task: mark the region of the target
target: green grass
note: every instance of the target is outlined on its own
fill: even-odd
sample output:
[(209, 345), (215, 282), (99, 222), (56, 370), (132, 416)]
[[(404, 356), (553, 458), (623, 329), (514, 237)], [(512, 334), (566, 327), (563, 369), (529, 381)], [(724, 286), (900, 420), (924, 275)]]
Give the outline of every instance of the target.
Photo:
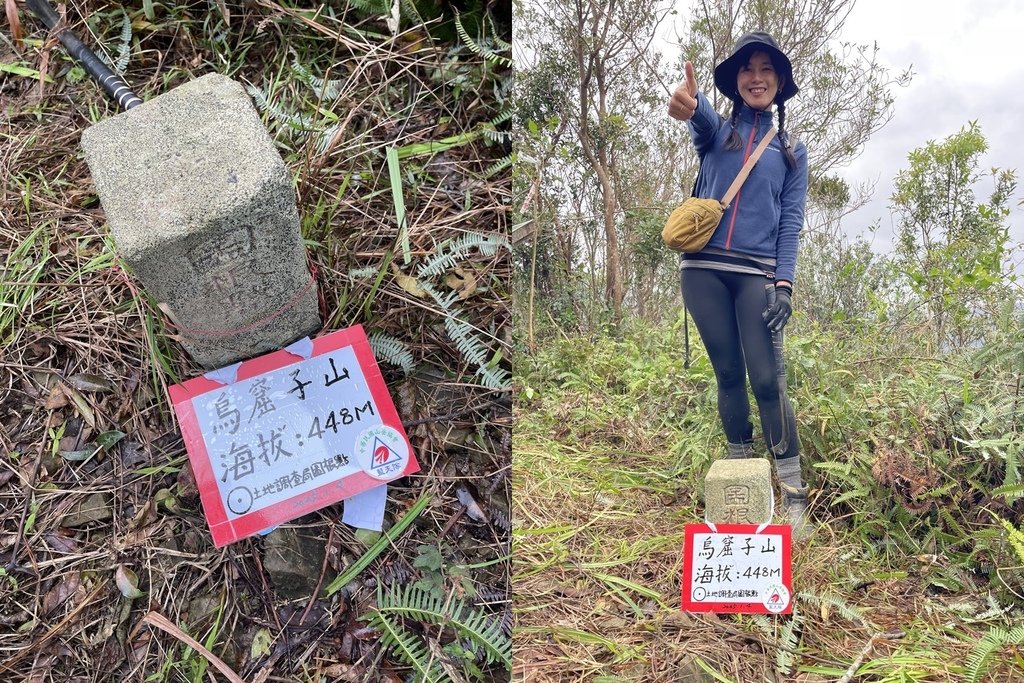
[[(554, 640), (560, 652), (529, 669), (532, 680), (674, 680), (681, 667), (700, 667), (720, 680), (755, 681), (764, 670), (795, 671), (802, 681), (833, 681), (844, 674), (872, 635), (899, 629), (905, 635), (879, 642), (857, 670), (861, 681), (963, 681), (965, 663), (991, 628), (1008, 627), (1024, 613), (1018, 558), (1010, 550), (1006, 529), (993, 520), (993, 508), (1020, 524), (1013, 491), (995, 493), (1012, 474), (1017, 437), (1005, 436), (1015, 408), (1004, 391), (1016, 381), (1013, 345), (960, 356), (919, 357), (910, 338), (867, 335), (854, 341), (807, 330), (786, 338), (791, 393), (796, 406), (816, 528), (811, 540), (793, 551), (799, 628), (787, 633), (792, 619), (734, 616), (719, 621), (678, 615), (683, 525), (703, 520), (701, 482), (710, 462), (724, 454), (709, 364), (698, 347), (689, 371), (681, 363), (681, 328), (678, 323), (653, 329), (627, 327), (620, 338), (550, 338), (516, 366), (514, 587), (518, 624), (516, 648), (524, 663)], [(978, 681), (1012, 680), (1024, 674), (1013, 636), (986, 641), (1000, 655), (985, 660)], [(734, 631), (761, 644), (738, 663), (728, 656)]]
[[(21, 7), (17, 9), (28, 35), (16, 62), (4, 67), (3, 204), (9, 210), (0, 224), (0, 442), (7, 457), (0, 471), (0, 521), (8, 538), (4, 571), (0, 679), (20, 680), (30, 675), (73, 681), (133, 667), (158, 681), (208, 681), (212, 667), (168, 633), (141, 626), (142, 604), (124, 612), (104, 594), (118, 562), (137, 569), (151, 608), (198, 638), (243, 676), (315, 681), (343, 676), (362, 681), (409, 672), (377, 640), (353, 636), (374, 606), (373, 582), (403, 581), (419, 546), (447, 533), (445, 567), (458, 567), (436, 581), (504, 626), (507, 603), (510, 533), (499, 524), (480, 525), (460, 512), (454, 484), (473, 480), (481, 508), (496, 519), (508, 518), (508, 450), (490, 447), (509, 440), (509, 406), (499, 402), (445, 331), (446, 312), (402, 289), (391, 266), (399, 258), (412, 274), (470, 231), (502, 232), (511, 174), (483, 177), (508, 154), (508, 121), (499, 119), (513, 72), (433, 32), (452, 20), (440, 6), (421, 22), (407, 11), (397, 37), (365, 3), (299, 10), (293, 2), (238, 4), (144, 1), (115, 6), (88, 1), (68, 9), (68, 21), (88, 45), (102, 44), (113, 59), (127, 60), (126, 78), (146, 101), (211, 70), (228, 75), (262, 92), (256, 103), (294, 183), (302, 231), (320, 297), (324, 333), (357, 323), (394, 341), (413, 370), (379, 360), (403, 421), (417, 421), (414, 440), (423, 471), (390, 487), (386, 524), (402, 519), (368, 552), (333, 506), (299, 522), (329, 551), (326, 571), (360, 579), (331, 595), (313, 595), (294, 613), (266, 570), (260, 537), (220, 550), (212, 547), (195, 484), (167, 396), (167, 386), (203, 372), (186, 354), (173, 324), (120, 258), (79, 146), (82, 128), (117, 115), (117, 109)], [(510, 252), (472, 246), (423, 279), (447, 296), (450, 270), (465, 269), (485, 284), (460, 303), (460, 319), (477, 331), (483, 356), (506, 374), (511, 368), (507, 315)], [(449, 648), (449, 664), (468, 681), (502, 674), (507, 666)], [(72, 507), (101, 492), (111, 515), (82, 527), (61, 526)], [(410, 617), (401, 624), (424, 646), (447, 645), (447, 632), (419, 628)], [(453, 479), (440, 466), (454, 449), (471, 449), (475, 458)], [(113, 388), (103, 391), (76, 390), (69, 382), (77, 373), (100, 376)], [(257, 627), (270, 630), (275, 660), (249, 650)], [(217, 595), (217, 619), (198, 619), (196, 599)], [(456, 443), (449, 433), (464, 428), (479, 436), (481, 445)], [(115, 444), (97, 447), (115, 433), (125, 435)]]

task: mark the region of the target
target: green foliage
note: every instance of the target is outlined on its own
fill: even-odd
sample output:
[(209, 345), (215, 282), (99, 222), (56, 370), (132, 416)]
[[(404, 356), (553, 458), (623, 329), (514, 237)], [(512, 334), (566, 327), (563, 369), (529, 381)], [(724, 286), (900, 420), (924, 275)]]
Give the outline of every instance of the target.
[(971, 683), (979, 683), (997, 662), (997, 653), (1008, 645), (1017, 646), (1024, 644), (1024, 626), (1018, 626), (1009, 630), (999, 627), (992, 627), (989, 632), (980, 639), (968, 655), (966, 661), (966, 682)]
[(376, 357), (401, 368), (407, 376), (413, 371), (415, 364), (414, 357), (407, 345), (395, 338), (375, 330), (368, 335), (368, 340), (373, 352)]
[[(489, 351), (475, 332), (473, 325), (453, 315), (445, 316), (445, 329), (463, 356), (478, 367), (476, 373), (481, 379), (483, 385), (493, 389), (500, 389), (507, 388), (509, 384), (509, 375), (507, 371), (494, 365), (500, 360), (500, 356), (496, 356), (492, 359), (488, 357)], [(435, 297), (436, 301), (441, 302), (440, 298)]]
[(390, 9), (391, 3), (387, 0), (350, 0), (351, 7), (359, 13), (367, 17), (376, 17), (390, 13)]
[[(30, 310), (31, 306), (43, 294), (37, 283), (42, 281), (46, 266), (51, 256), (49, 246), (52, 236), (46, 225), (39, 225), (8, 253), (3, 269), (3, 277), (0, 277), (0, 300), (6, 303), (0, 307), (0, 344), (6, 347), (17, 335), (17, 323), (22, 315), (22, 311)], [(26, 185), (25, 201), (28, 202), (31, 195), (30, 185)]]
[(375, 611), (371, 616), (369, 626), (378, 630), (380, 643), (391, 651), (398, 660), (413, 668), (415, 676), (414, 680), (424, 683), (437, 683), (446, 680), (444, 670), (440, 663), (429, 652), (427, 644), (403, 628), (400, 623), (389, 618), (379, 611)]
[(472, 232), (468, 232), (453, 240), (447, 240), (439, 245), (433, 255), (425, 261), (418, 271), (418, 277), (428, 277), (438, 275), (456, 267), (459, 260), (467, 258), (472, 249), (478, 249), (482, 255), (490, 257), (495, 255), (500, 248), (510, 249), (508, 240), (500, 235), (488, 235)]
[[(1014, 279), (1006, 259), (1009, 236), (1005, 218), (1009, 215), (1008, 200), (1017, 187), (1014, 171), (993, 169), (990, 174), (978, 171), (981, 157), (988, 149), (988, 144), (977, 123), (972, 122), (941, 142), (931, 141), (909, 154), (910, 168), (898, 172), (891, 200), (900, 219), (898, 253), (910, 286), (926, 307), (936, 343), (960, 348), (984, 338), (991, 309), (1006, 296), (1006, 283)], [(994, 187), (987, 203), (976, 203), (973, 186), (988, 174), (994, 179)]]
[(999, 519), (1001, 524), (1007, 532), (1010, 544), (1021, 563), (1024, 563), (1024, 531), (1015, 527), (1014, 525), (1003, 519)]
[(124, 75), (131, 56), (131, 48), (133, 32), (131, 19), (125, 10), (121, 9), (120, 13), (102, 13), (91, 20), (99, 23), (103, 19), (112, 19), (119, 14), (120, 22), (120, 32), (118, 38), (116, 58), (111, 59), (103, 49), (96, 50), (97, 57), (113, 71), (120, 75)]
[[(511, 670), (511, 640), (505, 633), (499, 620), (479, 609), (470, 607), (460, 600), (443, 596), (408, 583), (404, 588), (398, 586), (378, 587), (376, 608), (368, 617), (369, 626), (379, 631), (381, 644), (390, 649), (405, 663), (415, 669), (417, 681), (449, 681), (454, 680), (441, 665), (424, 640), (403, 626), (403, 620), (435, 625), (452, 631), (469, 644), (465, 652), (481, 651), (486, 664), (503, 666), (507, 670)], [(473, 662), (468, 657), (461, 660), (463, 667)], [(472, 674), (464, 668), (464, 673)]]
[(835, 610), (842, 617), (856, 624), (863, 625), (868, 625), (864, 616), (858, 608), (850, 605), (839, 596), (829, 592), (823, 592), (819, 594), (805, 591), (797, 593), (796, 597), (802, 601), (810, 604), (816, 607), (828, 607)]
[(807, 234), (802, 240), (797, 278), (799, 282), (797, 309), (800, 316), (805, 316), (819, 326), (828, 330), (857, 332), (874, 322), (884, 322), (908, 309), (908, 303), (902, 292), (902, 274), (889, 256), (873, 252), (869, 239), (861, 236), (850, 239), (841, 233), (823, 230)]
[(131, 21), (126, 12), (123, 12), (122, 25), (118, 49), (118, 56), (112, 67), (115, 72), (123, 75), (127, 67), (131, 53), (132, 25)]
[(795, 653), (799, 643), (800, 633), (805, 619), (794, 604), (789, 620), (785, 621), (779, 636), (779, 643), (784, 647), (779, 647), (776, 654), (776, 671), (782, 675), (790, 675), (793, 671), (793, 667), (796, 657)]
[(280, 103), (273, 103), (262, 88), (246, 84), (245, 89), (249, 93), (260, 112), (267, 114), (273, 119), (282, 123), (291, 128), (298, 130), (307, 130), (313, 127), (313, 120), (311, 116), (300, 112), (287, 112)]
[(292, 62), (292, 69), (296, 76), (311, 89), (314, 96), (325, 101), (329, 101), (337, 98), (340, 94), (341, 88), (345, 84), (345, 79), (338, 79), (326, 80), (314, 75), (306, 68), (301, 64), (297, 62)]
[[(1000, 593), (1016, 585), (1004, 535), (984, 510), (985, 500), (1013, 506), (1024, 491), (1020, 483), (1019, 401), (1005, 388), (1016, 386), (1018, 340), (1007, 337), (974, 353), (923, 357), (916, 328), (888, 329), (888, 323), (863, 321), (856, 334), (799, 328), (787, 337), (786, 357), (791, 397), (795, 405), (806, 473), (815, 491), (813, 508), (822, 521), (870, 548), (869, 558), (883, 564), (906, 562), (902, 558), (936, 553), (949, 563), (931, 568), (923, 580), (935, 589), (956, 592), (983, 577)], [(618, 338), (603, 334), (544, 339), (535, 354), (524, 353), (516, 365), (516, 386), (521, 411), (516, 433), (549, 428), (581, 448), (598, 442), (617, 448), (646, 448), (655, 433), (660, 453), (667, 453), (666, 477), (699, 491), (705, 467), (725, 449), (717, 409), (715, 377), (695, 331), (691, 335), (693, 362), (689, 369), (682, 368), (682, 321), (657, 326), (628, 322), (618, 329)], [(848, 619), (858, 615), (829, 603)]]
[(478, 42), (472, 38), (462, 24), (460, 15), (456, 13), (455, 24), (458, 35), (463, 45), (469, 48), (471, 52), (482, 57), (488, 61), (500, 66), (513, 67), (513, 60), (501, 53), (508, 53), (511, 49), (511, 45), (505, 41), (501, 40), (491, 23), (491, 34), (488, 41), (490, 45), (482, 41)]

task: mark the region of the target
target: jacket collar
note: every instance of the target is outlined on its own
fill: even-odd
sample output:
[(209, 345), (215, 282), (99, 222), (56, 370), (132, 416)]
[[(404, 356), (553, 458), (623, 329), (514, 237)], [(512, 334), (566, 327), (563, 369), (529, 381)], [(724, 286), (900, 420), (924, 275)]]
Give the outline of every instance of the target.
[(774, 112), (774, 105), (765, 110), (756, 110), (743, 103), (739, 112), (739, 119), (747, 123), (753, 124), (755, 121), (755, 115), (759, 126), (771, 126), (773, 122)]

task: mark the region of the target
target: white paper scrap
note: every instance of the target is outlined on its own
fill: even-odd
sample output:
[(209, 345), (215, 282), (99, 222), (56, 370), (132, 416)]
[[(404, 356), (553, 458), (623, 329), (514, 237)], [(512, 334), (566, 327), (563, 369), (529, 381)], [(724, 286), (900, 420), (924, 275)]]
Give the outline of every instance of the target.
[(346, 499), (343, 504), (343, 514), (342, 521), (350, 526), (375, 531), (382, 532), (383, 520), (388, 488), (387, 483), (383, 485), (371, 488)]

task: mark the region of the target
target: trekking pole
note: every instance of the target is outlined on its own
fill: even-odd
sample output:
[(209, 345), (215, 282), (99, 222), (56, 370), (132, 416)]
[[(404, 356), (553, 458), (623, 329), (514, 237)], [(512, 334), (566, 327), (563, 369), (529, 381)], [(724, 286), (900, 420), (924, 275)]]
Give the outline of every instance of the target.
[(57, 28), (62, 22), (53, 7), (45, 0), (26, 0), (26, 4), (33, 14), (52, 31), (56, 31), (56, 36), (70, 54), (81, 63), (85, 69), (98, 83), (107, 94), (112, 98), (126, 111), (143, 103), (123, 78), (112, 71), (95, 53), (82, 43), (76, 35), (66, 28)]
[[(787, 382), (783, 351), (783, 331), (772, 332), (772, 343), (778, 381), (778, 386), (782, 427), (782, 437), (780, 443), (772, 451), (779, 450), (775, 455), (782, 455), (788, 450), (790, 437), (789, 432), (789, 419), (791, 411), (787, 398)], [(770, 283), (765, 286), (767, 303), (770, 309), (776, 302), (775, 285)]]

